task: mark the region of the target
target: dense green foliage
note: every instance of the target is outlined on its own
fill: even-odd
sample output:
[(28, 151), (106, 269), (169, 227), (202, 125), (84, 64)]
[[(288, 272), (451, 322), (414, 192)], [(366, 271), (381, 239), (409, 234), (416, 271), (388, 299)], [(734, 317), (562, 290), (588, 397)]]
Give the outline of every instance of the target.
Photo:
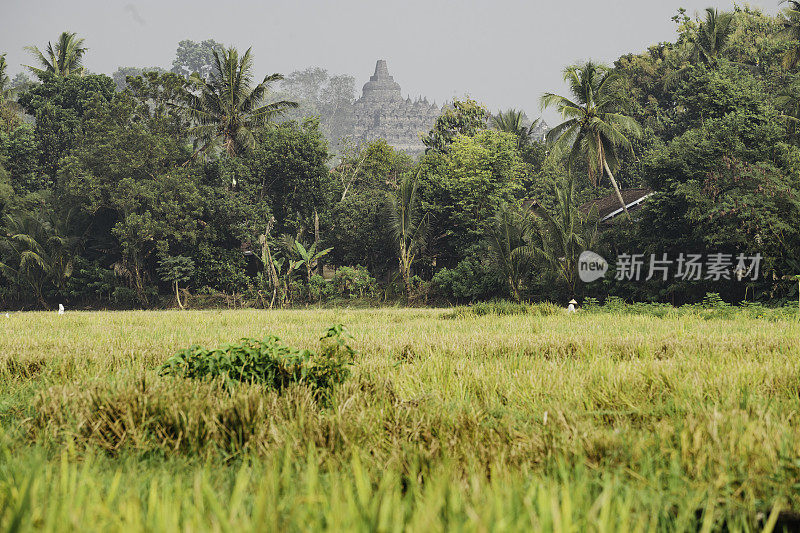
[[(236, 305), (272, 306), (318, 304), (338, 296), (460, 303), (503, 297), (519, 300), (564, 300), (574, 296), (682, 303), (699, 301), (706, 292), (718, 293), (726, 301), (756, 300), (777, 305), (799, 296), (793, 278), (800, 270), (800, 84), (797, 2), (787, 2), (783, 12), (774, 17), (749, 8), (709, 9), (696, 18), (677, 12), (675, 39), (619, 58), (612, 66), (588, 62), (564, 68), (569, 92), (542, 96), (565, 117), (542, 141), (535, 138), (537, 123), (513, 108), (493, 114), (471, 98), (453, 100), (423, 139), (427, 152), (414, 158), (380, 141), (356, 145), (344, 137), (344, 110), (353, 100), (353, 78), (311, 69), (262, 77), (254, 72), (252, 52), (240, 53), (212, 40), (180, 42), (171, 71), (125, 67), (110, 76), (85, 73), (80, 65), (89, 49), (79, 36), (66, 32), (42, 51), (32, 47), (37, 81), (11, 80), (0, 55), (0, 254), (0, 302), (7, 307), (91, 306)], [(633, 283), (610, 275), (589, 285), (577, 279), (577, 259), (587, 247), (611, 260), (624, 253), (676, 257), (682, 253), (764, 256), (757, 280), (656, 278)], [(649, 187), (654, 193), (630, 216), (597, 222), (585, 203), (633, 187)], [(163, 261), (182, 256), (193, 265), (177, 280), (158, 271)], [(358, 289), (335, 285), (336, 271), (360, 266)]]
[(286, 346), (279, 338), (273, 335), (263, 340), (243, 339), (237, 343), (210, 350), (193, 346), (174, 355), (160, 369), (161, 375), (173, 375), (193, 379), (207, 379), (222, 378), (230, 386), (237, 382), (263, 385), (267, 389), (281, 391), (291, 385), (305, 385), (321, 396), (329, 393), (331, 388), (344, 380), (348, 374), (348, 366), (352, 364), (355, 353), (348, 343), (350, 335), (342, 325), (334, 325), (329, 328), (321, 340), (325, 342), (319, 354), (307, 349), (302, 350)]

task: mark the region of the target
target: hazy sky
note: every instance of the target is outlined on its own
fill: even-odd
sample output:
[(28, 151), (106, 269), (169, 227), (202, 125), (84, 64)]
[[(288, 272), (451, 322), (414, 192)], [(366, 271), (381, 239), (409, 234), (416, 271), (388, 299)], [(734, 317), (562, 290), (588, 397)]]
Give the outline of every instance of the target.
[[(540, 116), (539, 97), (544, 91), (562, 91), (561, 69), (582, 58), (610, 62), (624, 53), (643, 51), (650, 44), (675, 38), (675, 24), (669, 19), (682, 6), (693, 14), (710, 5), (731, 10), (732, 1), (712, 0), (574, 0), (570, 2), (493, 0), (314, 0), (211, 1), (203, 0), (0, 0), (0, 53), (7, 52), (12, 75), (31, 59), (22, 47), (33, 44), (42, 48), (66, 29), (85, 37), (89, 50), (84, 64), (94, 72), (112, 73), (120, 66), (153, 66), (170, 67), (178, 41), (186, 38), (198, 41), (209, 38), (241, 48), (253, 47), (258, 75), (276, 72), (285, 74), (311, 66), (325, 67), (329, 72), (355, 75), (357, 94), (373, 71), (376, 59), (387, 59), (390, 72), (407, 95), (423, 95), (439, 103), (467, 94), (493, 109), (513, 107), (522, 108), (532, 117)], [(771, 13), (779, 11), (778, 0), (757, 0), (749, 4)], [(552, 125), (556, 118), (550, 111), (544, 116)]]

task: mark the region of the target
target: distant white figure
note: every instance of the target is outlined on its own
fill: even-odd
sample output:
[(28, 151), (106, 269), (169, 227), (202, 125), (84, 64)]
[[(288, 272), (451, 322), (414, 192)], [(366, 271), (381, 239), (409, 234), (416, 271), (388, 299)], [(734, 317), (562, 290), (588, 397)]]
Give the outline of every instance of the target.
[(574, 299), (570, 300), (570, 301), (567, 309), (569, 313), (575, 313), (576, 311), (576, 307), (577, 303)]
[(10, 317), (10, 314), (9, 313), (5, 313), (5, 317), (8, 318)]
[(62, 315), (65, 313), (65, 309), (63, 305), (64, 304), (59, 304), (58, 311), (58, 315)]

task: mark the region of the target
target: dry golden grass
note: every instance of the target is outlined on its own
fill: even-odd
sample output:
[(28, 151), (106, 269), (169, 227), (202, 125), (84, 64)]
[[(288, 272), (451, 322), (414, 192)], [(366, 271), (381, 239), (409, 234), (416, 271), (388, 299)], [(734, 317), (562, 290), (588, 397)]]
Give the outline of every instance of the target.
[[(540, 530), (715, 529), (751, 530), (789, 523), (800, 502), (800, 324), (795, 320), (767, 321), (738, 316), (725, 320), (705, 320), (689, 314), (665, 318), (605, 313), (491, 316), (444, 319), (445, 310), (356, 310), (132, 312), (18, 314), (4, 320), (0, 336), (0, 405), (6, 454), (19, 459), (0, 468), (0, 502), (10, 502), (0, 524), (7, 528), (15, 516), (23, 516), (22, 526), (59, 530), (66, 519), (73, 529), (258, 529), (265, 523), (280, 529)], [(192, 344), (215, 346), (246, 337), (280, 336), (288, 345), (314, 348), (321, 333), (332, 323), (346, 323), (359, 353), (351, 378), (336, 390), (329, 406), (320, 405), (304, 387), (280, 394), (245, 384), (231, 392), (218, 385), (158, 376), (158, 366), (173, 353)], [(88, 488), (69, 488), (82, 479)]]

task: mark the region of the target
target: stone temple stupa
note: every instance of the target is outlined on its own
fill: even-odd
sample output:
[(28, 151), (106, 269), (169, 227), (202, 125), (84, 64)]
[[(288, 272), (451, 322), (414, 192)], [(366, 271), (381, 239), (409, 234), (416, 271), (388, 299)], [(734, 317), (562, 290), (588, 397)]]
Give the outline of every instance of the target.
[(362, 96), (353, 104), (352, 115), (352, 138), (357, 142), (368, 142), (382, 138), (395, 148), (414, 154), (422, 152), (425, 148), (420, 139), (420, 134), (427, 134), (443, 110), (434, 103), (429, 103), (426, 98), (419, 98), (413, 101), (408, 97), (404, 99), (401, 94), (401, 88), (389, 73), (386, 60), (377, 60), (374, 74), (363, 87)]

